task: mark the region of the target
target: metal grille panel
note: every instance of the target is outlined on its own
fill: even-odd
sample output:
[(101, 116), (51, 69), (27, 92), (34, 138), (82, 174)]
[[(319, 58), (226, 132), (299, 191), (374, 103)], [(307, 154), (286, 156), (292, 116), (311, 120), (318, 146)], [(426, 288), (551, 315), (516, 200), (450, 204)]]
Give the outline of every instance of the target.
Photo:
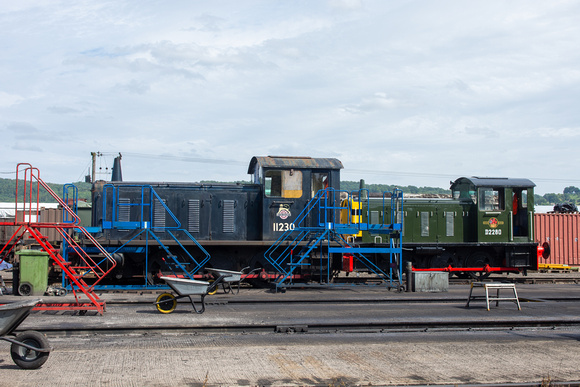
[(200, 233), (200, 200), (196, 199), (190, 199), (188, 202), (188, 231), (191, 233)]
[(118, 221), (123, 222), (129, 222), (130, 220), (130, 199), (128, 198), (119, 198), (118, 201)]
[[(164, 207), (158, 199), (154, 199), (153, 220), (153, 227), (158, 228), (165, 228), (166, 226), (166, 217), (165, 215), (166, 211)], [(163, 200), (163, 203), (165, 203), (165, 200)]]
[(235, 200), (223, 200), (223, 227), (222, 229), (223, 233), (235, 233)]

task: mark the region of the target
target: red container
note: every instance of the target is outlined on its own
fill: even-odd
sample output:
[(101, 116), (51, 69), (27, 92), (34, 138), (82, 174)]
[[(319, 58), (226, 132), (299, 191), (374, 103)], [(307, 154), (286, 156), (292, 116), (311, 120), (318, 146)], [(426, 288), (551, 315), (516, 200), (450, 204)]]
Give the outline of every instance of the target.
[(539, 258), (539, 264), (563, 264), (571, 266), (580, 266), (580, 245), (579, 241), (580, 235), (580, 214), (576, 213), (575, 214), (537, 213), (534, 216), (535, 233), (534, 231), (535, 239), (541, 245), (546, 241), (550, 246), (550, 255), (547, 259)]

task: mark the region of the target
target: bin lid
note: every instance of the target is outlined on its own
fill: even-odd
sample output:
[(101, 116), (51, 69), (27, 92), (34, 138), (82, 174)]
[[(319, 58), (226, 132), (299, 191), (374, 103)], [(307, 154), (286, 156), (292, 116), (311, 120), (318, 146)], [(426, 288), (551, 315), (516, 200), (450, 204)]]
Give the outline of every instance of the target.
[(48, 256), (49, 254), (48, 252), (39, 250), (28, 249), (24, 249), (15, 252), (16, 255), (33, 256)]

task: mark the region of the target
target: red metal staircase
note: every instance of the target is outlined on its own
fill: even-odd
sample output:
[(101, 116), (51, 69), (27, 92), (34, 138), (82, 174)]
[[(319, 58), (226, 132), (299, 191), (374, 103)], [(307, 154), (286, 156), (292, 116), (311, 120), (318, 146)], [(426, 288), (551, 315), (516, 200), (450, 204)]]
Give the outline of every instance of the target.
[[(25, 238), (33, 238), (40, 246), (42, 250), (47, 252), (55, 265), (59, 267), (71, 285), (75, 300), (71, 303), (44, 303), (36, 305), (35, 310), (77, 310), (83, 313), (90, 310), (94, 310), (101, 314), (105, 311), (105, 303), (94, 293), (94, 286), (100, 282), (114, 269), (116, 262), (111, 256), (80, 223), (80, 218), (40, 177), (40, 171), (29, 164), (22, 163), (17, 165), (16, 174), (16, 185), (15, 216), (13, 221), (7, 222), (0, 222), (0, 226), (13, 226), (15, 230), (8, 242), (0, 251), (0, 256), (6, 256)], [(44, 222), (40, 217), (40, 194), (43, 190), (47, 192), (62, 206), (63, 216), (61, 221), (53, 222)], [(76, 251), (79, 257), (78, 261), (74, 265), (63, 258), (60, 248), (53, 247), (42, 231), (54, 229), (62, 236), (63, 242)], [(80, 233), (98, 249), (99, 253), (97, 259), (90, 256), (78, 245), (72, 236), (73, 231)], [(85, 280), (91, 276), (90, 286)]]

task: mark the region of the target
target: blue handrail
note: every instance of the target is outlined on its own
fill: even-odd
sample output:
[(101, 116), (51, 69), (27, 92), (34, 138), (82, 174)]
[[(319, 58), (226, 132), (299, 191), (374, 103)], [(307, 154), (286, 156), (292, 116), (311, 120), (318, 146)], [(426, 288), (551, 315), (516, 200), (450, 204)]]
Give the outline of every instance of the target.
[[(322, 242), (326, 241), (326, 253), (346, 253), (355, 254), (360, 262), (392, 286), (393, 282), (393, 260), (397, 261), (397, 271), (402, 274), (402, 261), (401, 257), (402, 249), (402, 216), (402, 191), (397, 189), (392, 192), (383, 193), (382, 211), (383, 215), (382, 220), (376, 224), (369, 223), (371, 218), (369, 195), (369, 191), (365, 189), (349, 193), (331, 188), (327, 188), (316, 193), (293, 223), (293, 227), (283, 233), (278, 239), (266, 252), (264, 256), (281, 275), (276, 286), (287, 286), (292, 284), (292, 275), (298, 266), (307, 265), (306, 260), (315, 249), (322, 246)], [(342, 234), (356, 234), (361, 231), (369, 231), (387, 235), (389, 240), (388, 247), (381, 246), (375, 247), (356, 247), (343, 239)], [(375, 253), (389, 254), (389, 270), (381, 269), (364, 255)], [(362, 216), (358, 216), (354, 222), (352, 214), (354, 201), (359, 215), (363, 214), (363, 203), (367, 222), (362, 221)], [(390, 220), (386, 219), (386, 198), (390, 198)], [(320, 281), (330, 282), (330, 265), (327, 265), (327, 277)], [(340, 201), (340, 195), (345, 194), (352, 199)], [(340, 213), (346, 211), (347, 216), (341, 219)], [(398, 233), (396, 243), (391, 237)], [(401, 279), (399, 274), (399, 287), (401, 284)], [(291, 283), (284, 284), (285, 280)]]

